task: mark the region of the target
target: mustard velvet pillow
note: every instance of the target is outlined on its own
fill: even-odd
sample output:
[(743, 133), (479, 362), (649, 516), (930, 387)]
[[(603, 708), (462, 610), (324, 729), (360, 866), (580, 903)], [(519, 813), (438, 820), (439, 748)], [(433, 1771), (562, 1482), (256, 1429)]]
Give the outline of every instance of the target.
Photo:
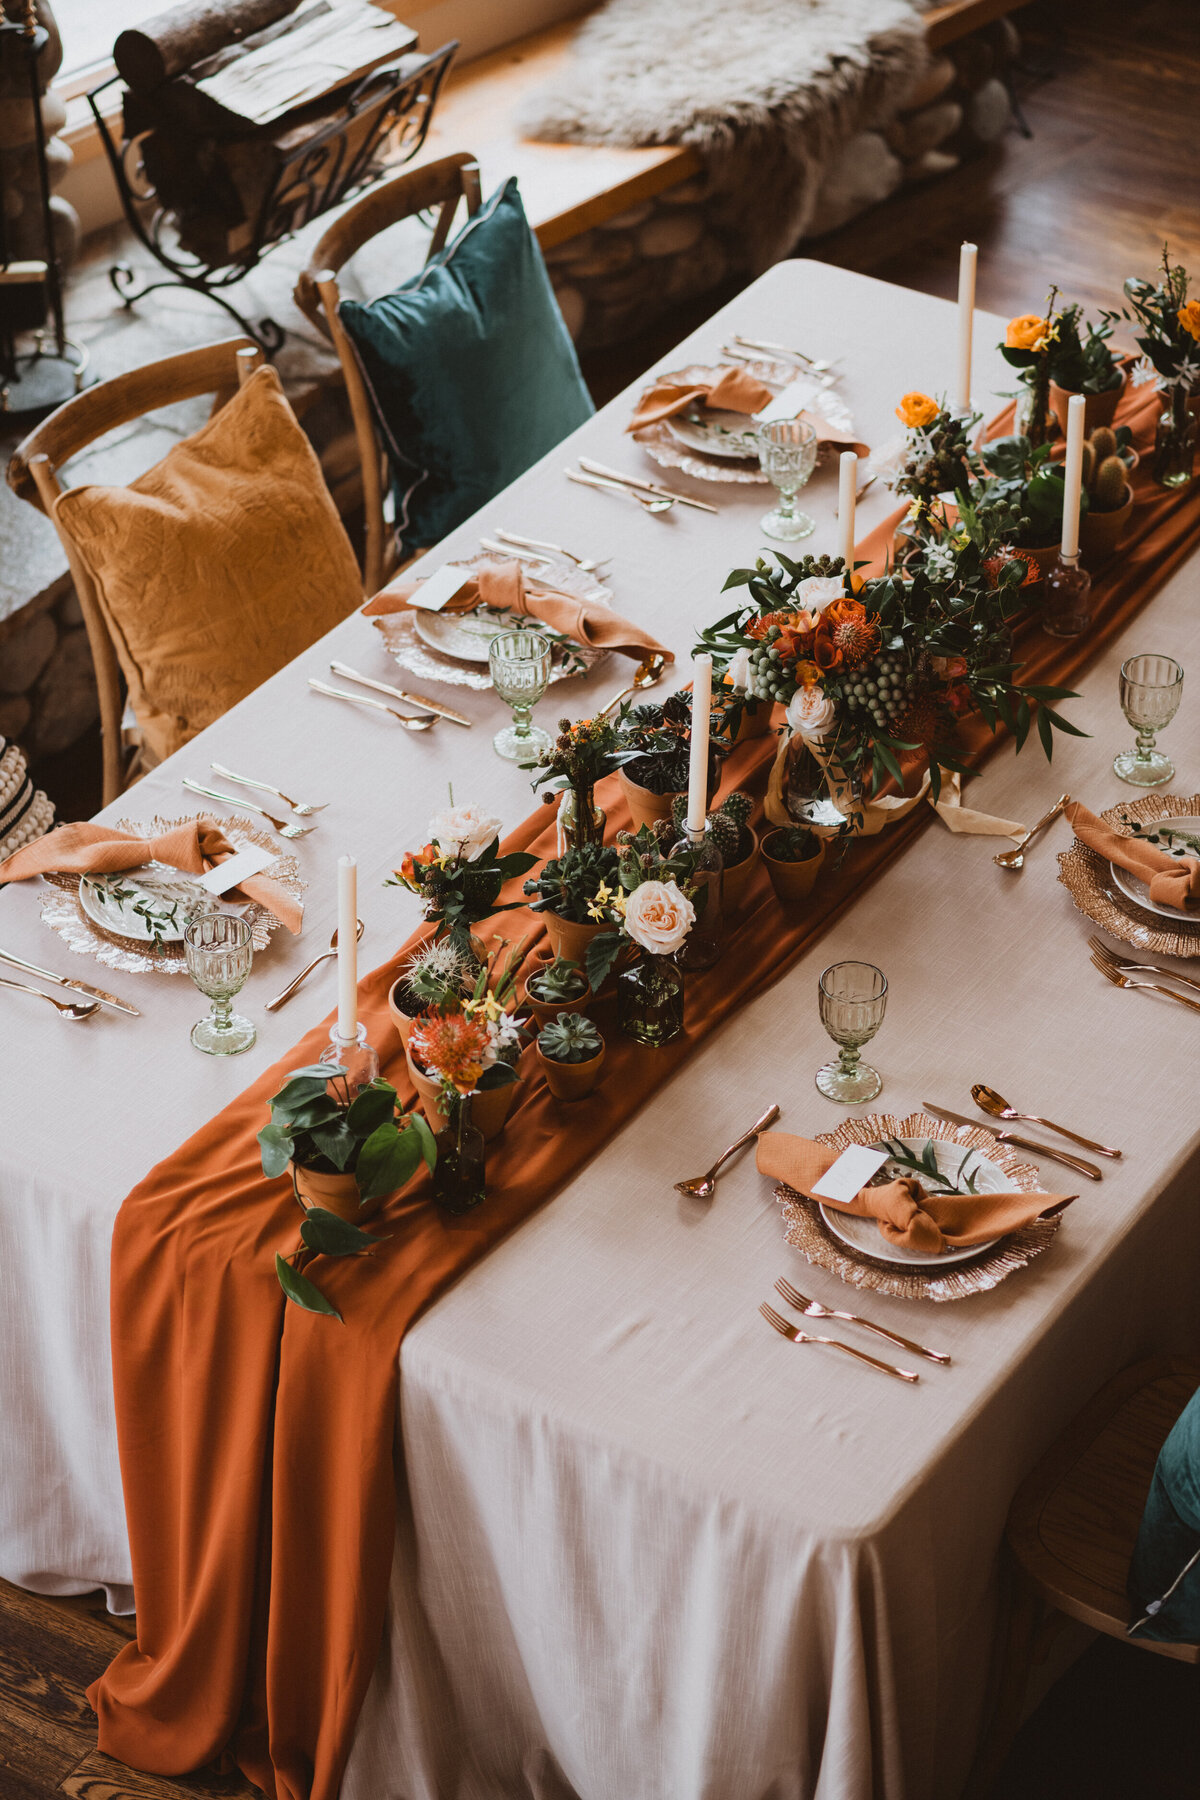
[(56, 504), (56, 521), (74, 543), (94, 581), (151, 761), (164, 759), (363, 603), (362, 585), (351, 547), (325, 483), (315, 454), (296, 420), (273, 368), (263, 365), (205, 425), (127, 487), (85, 485), (66, 491)]

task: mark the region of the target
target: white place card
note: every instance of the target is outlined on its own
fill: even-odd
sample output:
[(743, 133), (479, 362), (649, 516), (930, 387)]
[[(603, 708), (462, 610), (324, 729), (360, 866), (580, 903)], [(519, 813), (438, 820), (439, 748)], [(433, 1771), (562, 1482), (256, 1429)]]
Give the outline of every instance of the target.
[(425, 610), (440, 611), (453, 599), (472, 578), (472, 571), (446, 563), (415, 587), (409, 598), (409, 604)]
[(818, 386), (810, 376), (800, 376), (789, 384), (754, 416), (758, 423), (769, 423), (778, 420), (795, 419), (818, 391)]
[(261, 872), (276, 860), (277, 853), (272, 849), (250, 844), (196, 879), (196, 885), (219, 897), (245, 880)]
[(850, 1202), (888, 1160), (888, 1152), (863, 1145), (852, 1145), (845, 1150), (811, 1189), (814, 1196), (845, 1204)]

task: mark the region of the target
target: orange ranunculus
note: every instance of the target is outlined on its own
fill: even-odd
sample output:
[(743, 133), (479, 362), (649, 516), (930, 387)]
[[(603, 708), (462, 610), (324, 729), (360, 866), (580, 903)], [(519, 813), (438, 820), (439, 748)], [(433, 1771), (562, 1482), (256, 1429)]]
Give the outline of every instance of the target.
[(1048, 320), (1038, 315), (1028, 314), (1012, 318), (1006, 330), (1005, 347), (1036, 352), (1044, 348), (1047, 340)]
[(895, 411), (895, 415), (905, 427), (914, 429), (929, 426), (939, 415), (940, 409), (936, 401), (924, 393), (917, 391), (911, 391), (902, 396), (901, 400)]
[(1200, 343), (1200, 300), (1192, 299), (1182, 308), (1178, 310), (1177, 316), (1180, 326), (1196, 340)]
[(820, 685), (821, 671), (814, 662), (807, 660), (801, 660), (796, 663), (793, 673), (797, 686), (807, 689)]

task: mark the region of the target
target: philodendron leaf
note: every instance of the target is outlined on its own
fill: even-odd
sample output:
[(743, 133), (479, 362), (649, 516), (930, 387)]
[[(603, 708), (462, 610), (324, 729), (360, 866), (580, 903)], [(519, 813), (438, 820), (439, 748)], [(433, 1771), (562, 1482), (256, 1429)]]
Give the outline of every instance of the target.
[(323, 1124), (338, 1116), (340, 1112), (337, 1102), (329, 1095), (322, 1095), (290, 1109), (283, 1122), (291, 1124), (301, 1129), (310, 1130), (315, 1126)]
[(395, 1103), (395, 1089), (370, 1086), (360, 1092), (351, 1105), (346, 1117), (346, 1123), (357, 1138), (369, 1138), (378, 1127), (392, 1121)]
[(292, 1267), (278, 1252), (275, 1259), (277, 1277), (287, 1299), (307, 1311), (333, 1317), (343, 1323), (342, 1316), (311, 1281)]
[(437, 1156), (436, 1140), (428, 1123), (421, 1111), (415, 1110), (406, 1116), (405, 1130), (414, 1134), (428, 1169), (432, 1172), (436, 1166)]
[(589, 983), (594, 993), (598, 992), (614, 963), (621, 949), (621, 937), (615, 932), (605, 932), (592, 939), (588, 946), (586, 956), (586, 971)]
[(326, 1209), (310, 1207), (301, 1226), (301, 1238), (308, 1247), (319, 1254), (339, 1256), (358, 1253), (386, 1240), (382, 1237), (369, 1234), (353, 1223)]
[(288, 1071), (288, 1081), (299, 1078), (309, 1079), (314, 1078), (323, 1082), (334, 1076), (344, 1075), (346, 1071), (345, 1066), (319, 1063)]
[(279, 1091), (272, 1097), (271, 1104), (274, 1109), (281, 1112), (289, 1112), (326, 1095), (326, 1077), (319, 1078), (309, 1073), (287, 1081)]
[(281, 1125), (271, 1122), (256, 1135), (260, 1148), (263, 1173), (269, 1178), (278, 1177), (285, 1172), (293, 1153), (293, 1139)]
[(358, 1147), (359, 1139), (340, 1117), (328, 1123), (314, 1126), (310, 1133), (313, 1142), (324, 1156), (328, 1157), (339, 1171), (344, 1171)]
[(404, 1186), (415, 1172), (421, 1157), (420, 1144), (412, 1132), (401, 1133), (392, 1122), (377, 1128), (362, 1146), (356, 1167), (360, 1196), (364, 1200), (385, 1196)]

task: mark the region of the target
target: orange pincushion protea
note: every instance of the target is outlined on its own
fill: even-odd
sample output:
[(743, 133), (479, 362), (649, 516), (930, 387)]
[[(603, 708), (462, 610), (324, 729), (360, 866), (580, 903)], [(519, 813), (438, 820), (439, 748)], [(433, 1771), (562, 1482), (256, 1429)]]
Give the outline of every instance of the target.
[(985, 559), (984, 568), (992, 588), (998, 587), (1000, 574), (1006, 564), (1013, 561), (1020, 562), (1026, 571), (1019, 586), (1023, 587), (1035, 583), (1041, 578), (1037, 563), (1032, 557), (1024, 557), (1019, 550), (1007, 545)]
[(477, 1086), (490, 1043), (487, 1021), (483, 1016), (468, 1017), (458, 1012), (432, 1014), (422, 1020), (411, 1032), (410, 1048), (428, 1072), (450, 1083), (461, 1093), (469, 1093)]
[(822, 614), (814, 634), (812, 653), (813, 660), (821, 670), (832, 671), (840, 668), (855, 669), (865, 663), (878, 651), (881, 639), (877, 619), (858, 601), (848, 597), (832, 601)]

